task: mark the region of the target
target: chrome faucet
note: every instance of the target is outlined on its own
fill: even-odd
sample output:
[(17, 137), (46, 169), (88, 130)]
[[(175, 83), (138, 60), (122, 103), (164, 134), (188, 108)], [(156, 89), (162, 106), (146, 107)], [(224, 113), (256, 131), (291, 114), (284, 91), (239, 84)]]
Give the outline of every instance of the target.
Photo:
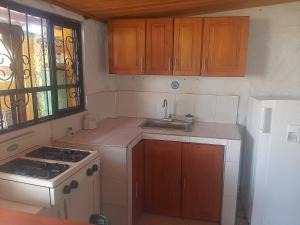
[(168, 119), (168, 103), (166, 99), (163, 100), (163, 105), (162, 106), (164, 109), (164, 118), (162, 119)]

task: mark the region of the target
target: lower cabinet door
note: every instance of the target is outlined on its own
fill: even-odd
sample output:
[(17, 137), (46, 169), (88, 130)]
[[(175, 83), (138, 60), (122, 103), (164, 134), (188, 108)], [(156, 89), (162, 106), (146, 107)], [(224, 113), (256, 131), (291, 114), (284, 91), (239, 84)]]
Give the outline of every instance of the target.
[(133, 147), (132, 152), (132, 223), (133, 225), (137, 224), (137, 221), (143, 211), (144, 189), (144, 150), (143, 141), (140, 141), (137, 145)]
[(222, 197), (224, 154), (223, 146), (200, 144), (183, 144), (182, 157), (182, 207), (181, 209), (182, 217), (194, 219), (198, 219), (218, 222), (220, 221)]
[(145, 209), (147, 212), (160, 214), (172, 216), (180, 216), (181, 181), (181, 154), (182, 144), (178, 142), (163, 141), (149, 140), (145, 140)]

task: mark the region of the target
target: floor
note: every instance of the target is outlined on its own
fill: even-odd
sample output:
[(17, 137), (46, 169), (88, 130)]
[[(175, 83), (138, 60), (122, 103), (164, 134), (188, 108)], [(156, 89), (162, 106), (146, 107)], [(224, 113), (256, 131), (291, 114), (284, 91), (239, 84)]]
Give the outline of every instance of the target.
[[(184, 219), (180, 218), (163, 216), (157, 215), (147, 214), (143, 214), (138, 222), (138, 225), (219, 225), (216, 223), (209, 222), (194, 220)], [(236, 225), (248, 225), (246, 221), (242, 219), (238, 218), (237, 219)]]

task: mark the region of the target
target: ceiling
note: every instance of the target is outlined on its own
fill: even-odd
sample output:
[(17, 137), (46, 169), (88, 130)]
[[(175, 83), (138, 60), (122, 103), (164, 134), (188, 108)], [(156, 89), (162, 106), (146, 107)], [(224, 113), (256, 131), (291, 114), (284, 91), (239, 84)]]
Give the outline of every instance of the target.
[(43, 0), (80, 14), (84, 16), (102, 21), (106, 21), (111, 18), (122, 18), (145, 17), (155, 17), (170, 16), (189, 15), (202, 14), (245, 8), (268, 5), (296, 1), (298, 0)]

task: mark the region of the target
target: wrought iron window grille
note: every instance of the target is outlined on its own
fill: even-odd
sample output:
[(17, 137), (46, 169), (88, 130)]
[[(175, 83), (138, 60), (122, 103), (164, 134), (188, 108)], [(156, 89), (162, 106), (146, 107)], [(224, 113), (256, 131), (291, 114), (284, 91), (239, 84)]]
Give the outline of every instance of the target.
[(80, 112), (84, 110), (84, 99), (82, 65), (81, 30), (80, 22), (69, 19), (56, 15), (20, 5), (6, 0), (0, 1), (0, 134), (12, 130)]

